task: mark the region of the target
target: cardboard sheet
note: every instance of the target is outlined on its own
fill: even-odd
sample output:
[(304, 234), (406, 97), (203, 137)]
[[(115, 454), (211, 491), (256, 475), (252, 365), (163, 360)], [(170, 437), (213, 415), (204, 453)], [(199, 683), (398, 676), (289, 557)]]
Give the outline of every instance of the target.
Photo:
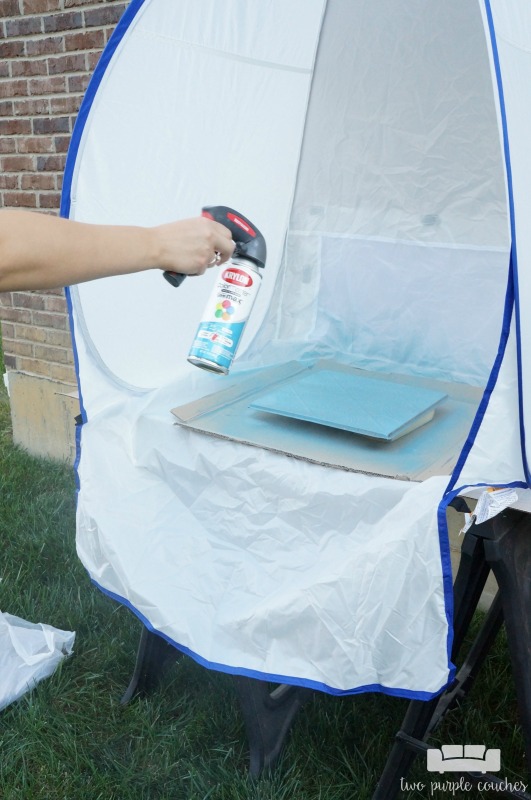
[[(228, 382), (220, 384), (220, 390), (171, 410), (179, 424), (203, 433), (252, 445), (316, 463), (348, 470), (401, 479), (420, 480), (450, 471), (467, 435), (481, 397), (481, 389), (461, 384), (447, 383), (419, 377), (368, 372), (329, 361), (320, 361), (313, 365), (294, 362), (230, 376)], [(302, 398), (295, 396), (300, 418), (270, 412), (274, 404), (278, 410), (280, 398), (291, 398), (293, 387), (317, 387), (316, 402), (309, 399), (310, 392), (304, 391), (305, 403), (322, 416), (331, 417), (334, 408), (346, 401), (342, 410), (346, 418), (349, 412), (348, 398), (338, 394), (341, 387), (369, 386), (373, 398), (379, 394), (386, 399), (386, 416), (379, 418), (389, 425), (381, 430), (395, 432), (402, 419), (402, 436), (398, 438), (370, 437), (345, 429), (345, 418), (342, 429), (302, 418)], [(403, 414), (400, 418), (392, 415), (392, 397), (405, 398), (396, 405)], [(267, 397), (275, 399), (263, 410)], [(405, 399), (414, 401), (410, 407)]]

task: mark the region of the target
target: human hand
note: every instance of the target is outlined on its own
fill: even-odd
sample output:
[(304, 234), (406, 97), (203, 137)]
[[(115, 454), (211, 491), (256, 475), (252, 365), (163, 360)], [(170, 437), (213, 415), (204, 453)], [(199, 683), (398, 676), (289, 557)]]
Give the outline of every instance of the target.
[(201, 275), (210, 267), (226, 262), (231, 256), (235, 247), (230, 230), (223, 225), (213, 220), (203, 217), (197, 217), (165, 224), (150, 229), (153, 237), (157, 256), (153, 262), (156, 266), (165, 270), (188, 275)]

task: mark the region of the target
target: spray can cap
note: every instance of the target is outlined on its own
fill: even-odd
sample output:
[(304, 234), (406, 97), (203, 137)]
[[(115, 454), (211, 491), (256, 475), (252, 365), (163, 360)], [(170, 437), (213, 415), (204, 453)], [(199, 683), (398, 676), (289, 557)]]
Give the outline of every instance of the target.
[(234, 209), (224, 206), (207, 206), (202, 209), (203, 216), (210, 218), (224, 225), (230, 229), (235, 246), (233, 257), (239, 257), (247, 259), (259, 267), (265, 267), (267, 251), (264, 237), (252, 222)]

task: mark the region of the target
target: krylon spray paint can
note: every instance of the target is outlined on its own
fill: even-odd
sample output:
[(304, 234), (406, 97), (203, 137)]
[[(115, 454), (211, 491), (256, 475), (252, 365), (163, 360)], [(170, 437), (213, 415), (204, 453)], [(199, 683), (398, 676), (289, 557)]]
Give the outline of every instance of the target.
[(198, 327), (188, 358), (189, 362), (199, 367), (217, 373), (228, 374), (261, 284), (261, 266), (245, 258), (233, 256), (232, 260), (221, 267), (221, 273), (213, 288), (202, 319)]

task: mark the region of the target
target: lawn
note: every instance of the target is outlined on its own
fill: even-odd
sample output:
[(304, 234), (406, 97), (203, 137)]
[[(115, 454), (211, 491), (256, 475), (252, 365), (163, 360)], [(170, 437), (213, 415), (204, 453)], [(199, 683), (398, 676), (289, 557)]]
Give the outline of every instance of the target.
[[(11, 443), (8, 402), (3, 391), (0, 397), (0, 527), (4, 554), (0, 569), (0, 608), (34, 622), (42, 621), (77, 633), (74, 653), (53, 675), (0, 714), (0, 799), (5, 800), (220, 800), (369, 800), (407, 704), (403, 701), (374, 694), (340, 699), (318, 694), (299, 712), (279, 766), (273, 774), (256, 781), (248, 778), (245, 734), (230, 676), (205, 670), (186, 657), (177, 660), (159, 689), (146, 699), (135, 699), (125, 707), (119, 703), (133, 670), (140, 625), (129, 611), (113, 603), (92, 586), (75, 553), (75, 494), (72, 468), (29, 456)], [(450, 713), (432, 743), (478, 743), (501, 748), (503, 778), (526, 781), (523, 752), (505, 643), (502, 633), (465, 706)], [(424, 757), (420, 757), (409, 779), (424, 782), (426, 790), (405, 792), (405, 798), (490, 797), (494, 794), (430, 792), (430, 773), (426, 773)]]

